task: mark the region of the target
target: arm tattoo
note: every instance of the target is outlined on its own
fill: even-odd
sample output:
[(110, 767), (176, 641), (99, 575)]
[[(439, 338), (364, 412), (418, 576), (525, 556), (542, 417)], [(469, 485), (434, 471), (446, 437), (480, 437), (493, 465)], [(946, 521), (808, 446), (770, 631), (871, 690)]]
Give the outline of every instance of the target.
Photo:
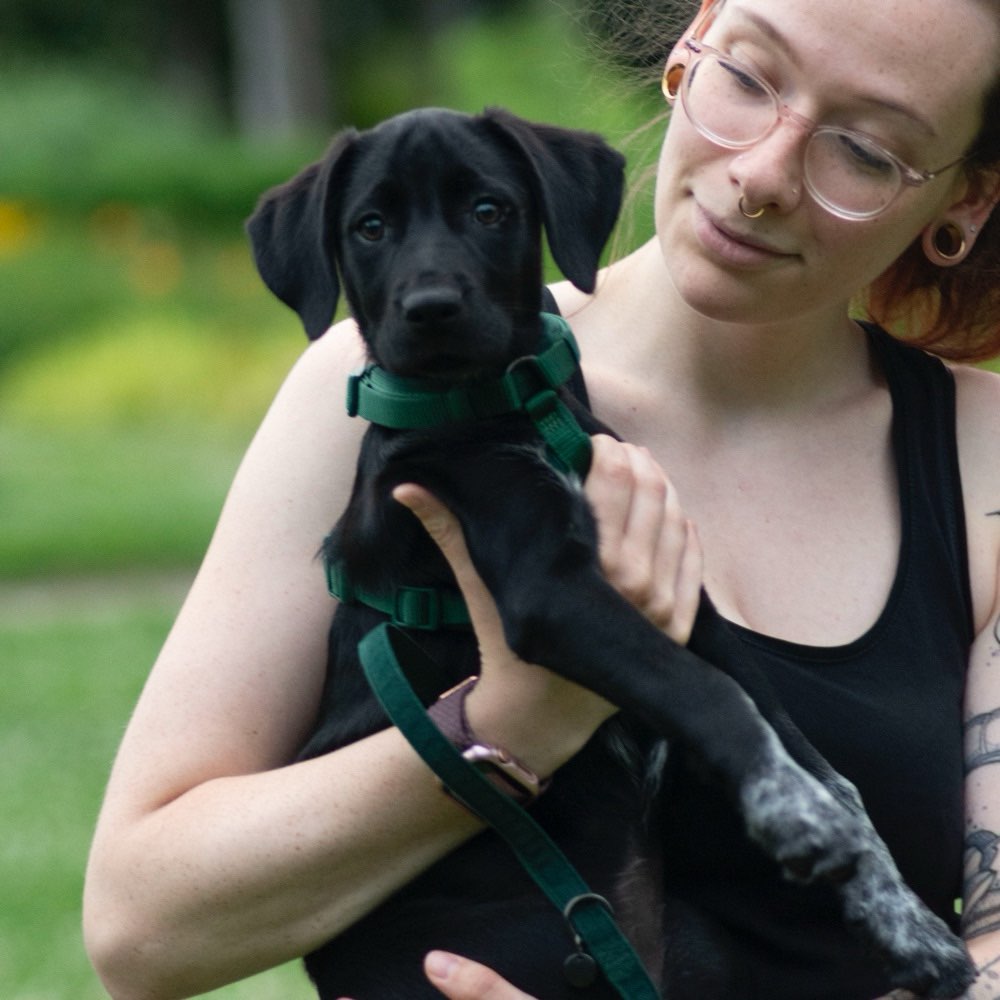
[(1000, 996), (1000, 972), (996, 967), (1000, 959), (1000, 954), (977, 969), (977, 979), (964, 995), (959, 1000), (994, 1000)]
[(964, 730), (966, 753), (965, 769), (967, 774), (979, 767), (1000, 761), (1000, 707), (991, 711), (975, 716), (964, 724)]
[[(1000, 995), (1000, 972), (995, 968), (1000, 961), (999, 955), (977, 968), (977, 977), (973, 984), (956, 1000), (996, 1000)], [(877, 1000), (919, 1000), (919, 996), (906, 989), (897, 989)]]
[[(997, 1000), (1000, 996), (1000, 971), (996, 968), (1000, 960), (1000, 954), (977, 968), (977, 977), (973, 984), (956, 1000)], [(919, 996), (906, 989), (897, 989), (877, 1000), (920, 1000)]]
[[(964, 900), (962, 916), (962, 934), (967, 939), (1000, 930), (1000, 835), (981, 829), (970, 832), (966, 837), (964, 863)], [(1000, 762), (1000, 708), (973, 717), (965, 724), (966, 774), (986, 764)], [(962, 1000), (1000, 1000), (1000, 954), (979, 967), (977, 980), (963, 996)], [(1000, 656), (1000, 616), (993, 624), (992, 634), (996, 645), (991, 651), (991, 659)], [(987, 517), (1000, 517), (1000, 509), (988, 513)]]
[(975, 830), (967, 836), (965, 845), (964, 900), (962, 919), (963, 937), (970, 938), (1000, 929), (1000, 874), (997, 870), (998, 855), (1000, 851), (1000, 836), (987, 830)]

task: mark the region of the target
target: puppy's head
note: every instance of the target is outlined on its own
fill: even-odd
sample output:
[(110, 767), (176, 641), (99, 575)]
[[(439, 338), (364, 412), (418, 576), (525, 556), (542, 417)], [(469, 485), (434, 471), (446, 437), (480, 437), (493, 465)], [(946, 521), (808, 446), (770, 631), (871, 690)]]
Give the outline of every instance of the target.
[(247, 225), (259, 271), (271, 291), (298, 312), (310, 337), (319, 337), (330, 323), (342, 287), (374, 361), (399, 374), (453, 378), (472, 377), (502, 369), (513, 358), (533, 351), (537, 344), (542, 272), (541, 230), (544, 226), (554, 260), (569, 280), (585, 291), (593, 290), (600, 254), (617, 217), (623, 187), (623, 158), (593, 134), (530, 123), (498, 109), (476, 116), (426, 108), (398, 116), (366, 132), (345, 131), (336, 137), (323, 159), (264, 196)]

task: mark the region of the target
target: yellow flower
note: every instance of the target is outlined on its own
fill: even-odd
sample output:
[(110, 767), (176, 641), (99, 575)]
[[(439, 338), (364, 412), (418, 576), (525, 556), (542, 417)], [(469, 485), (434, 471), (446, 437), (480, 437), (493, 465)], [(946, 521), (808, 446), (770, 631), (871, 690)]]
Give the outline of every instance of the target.
[(22, 250), (36, 228), (36, 222), (24, 206), (16, 201), (0, 200), (0, 256), (13, 256)]

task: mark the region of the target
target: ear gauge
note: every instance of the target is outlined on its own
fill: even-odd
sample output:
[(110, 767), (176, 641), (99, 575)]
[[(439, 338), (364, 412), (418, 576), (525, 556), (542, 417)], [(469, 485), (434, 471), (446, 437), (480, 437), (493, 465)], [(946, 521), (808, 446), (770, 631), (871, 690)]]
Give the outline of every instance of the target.
[(947, 220), (939, 224), (927, 227), (923, 232), (922, 245), (925, 255), (931, 263), (941, 267), (954, 266), (964, 260), (968, 253), (970, 246), (966, 239), (965, 231), (955, 222)]
[(683, 77), (686, 67), (684, 63), (680, 62), (668, 63), (665, 68), (661, 82), (661, 89), (665, 98), (668, 102), (673, 103), (677, 99)]

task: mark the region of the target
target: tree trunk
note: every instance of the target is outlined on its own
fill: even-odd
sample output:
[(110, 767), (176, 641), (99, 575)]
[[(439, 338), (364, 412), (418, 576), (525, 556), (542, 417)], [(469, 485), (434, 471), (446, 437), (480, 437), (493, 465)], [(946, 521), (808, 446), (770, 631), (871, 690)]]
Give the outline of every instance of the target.
[(332, 117), (331, 99), (326, 59), (325, 30), (322, 0), (226, 0), (232, 42), (234, 111), (238, 127), (243, 135), (257, 141), (280, 141), (296, 134), (329, 128)]

